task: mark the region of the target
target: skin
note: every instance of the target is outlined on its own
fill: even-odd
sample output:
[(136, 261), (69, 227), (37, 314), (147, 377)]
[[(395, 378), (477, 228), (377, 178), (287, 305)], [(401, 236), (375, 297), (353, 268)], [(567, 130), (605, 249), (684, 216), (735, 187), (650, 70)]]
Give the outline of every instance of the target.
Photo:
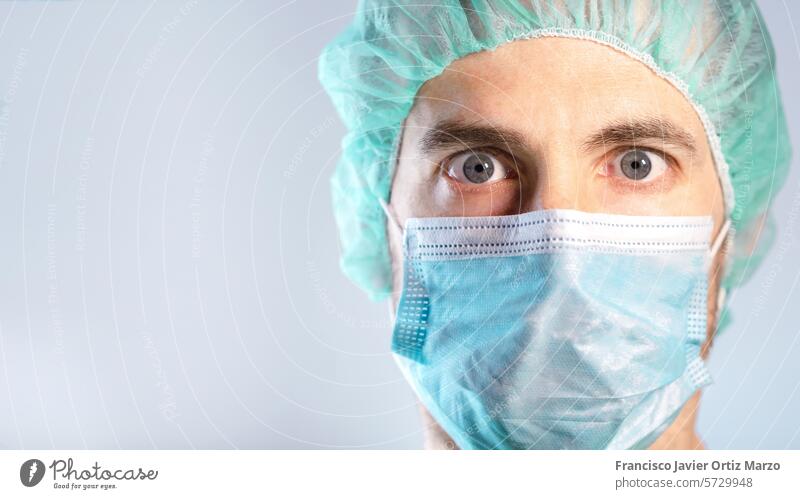
[[(389, 205), (401, 225), (410, 217), (505, 215), (557, 208), (599, 213), (663, 216), (712, 216), (716, 235), (725, 220), (722, 192), (702, 123), (689, 102), (676, 88), (630, 57), (593, 41), (551, 37), (511, 42), (494, 51), (475, 53), (454, 62), (440, 75), (423, 84), (404, 125)], [(704, 447), (694, 428), (700, 397), (700, 390), (686, 404), (676, 420), (650, 448), (669, 449), (695, 449)], [(402, 287), (402, 233), (390, 223), (388, 233), (394, 278), (392, 310), (396, 310)], [(464, 175), (464, 162), (475, 152), (488, 155), (495, 170), (487, 182), (475, 183)], [(646, 177), (632, 179), (625, 175), (619, 158), (632, 149), (647, 153), (652, 168)], [(708, 335), (702, 351), (705, 358), (711, 345), (722, 250), (710, 270)], [(455, 444), (422, 407), (426, 431), (426, 448), (455, 449)]]

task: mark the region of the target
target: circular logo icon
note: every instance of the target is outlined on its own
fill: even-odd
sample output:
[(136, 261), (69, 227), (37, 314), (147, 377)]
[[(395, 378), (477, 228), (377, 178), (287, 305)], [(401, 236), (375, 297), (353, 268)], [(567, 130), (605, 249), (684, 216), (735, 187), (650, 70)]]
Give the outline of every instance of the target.
[(43, 462), (37, 459), (30, 459), (23, 463), (20, 469), (20, 479), (23, 485), (30, 487), (36, 486), (43, 478), (45, 471), (45, 466)]

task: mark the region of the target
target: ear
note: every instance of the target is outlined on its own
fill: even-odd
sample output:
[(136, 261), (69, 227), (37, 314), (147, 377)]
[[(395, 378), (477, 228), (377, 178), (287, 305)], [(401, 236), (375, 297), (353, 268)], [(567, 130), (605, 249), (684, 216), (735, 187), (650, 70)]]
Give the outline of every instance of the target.
[(722, 285), (729, 289), (737, 287), (746, 282), (758, 267), (775, 239), (776, 227), (768, 212), (765, 212), (741, 224), (737, 224), (737, 228), (732, 237), (732, 245), (727, 250), (726, 266), (728, 265)]
[(772, 232), (773, 227), (771, 226), (767, 211), (749, 221), (739, 229), (737, 230), (735, 235), (734, 246), (740, 255), (747, 255), (756, 254), (759, 245), (759, 241), (763, 239), (772, 239), (769, 237), (763, 237), (766, 232)]

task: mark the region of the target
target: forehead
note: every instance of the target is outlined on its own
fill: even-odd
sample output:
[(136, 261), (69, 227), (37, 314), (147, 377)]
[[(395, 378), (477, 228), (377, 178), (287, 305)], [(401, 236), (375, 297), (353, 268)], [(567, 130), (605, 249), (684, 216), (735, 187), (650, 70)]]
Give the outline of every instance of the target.
[(690, 133), (704, 136), (702, 125), (691, 105), (679, 91), (643, 64), (623, 53), (593, 41), (552, 37), (522, 40), (505, 44), (495, 50), (476, 53), (455, 61), (440, 75), (426, 82), (418, 93), (407, 123), (425, 128), (442, 119), (486, 120), (495, 124), (545, 135), (549, 133), (590, 133), (606, 121), (631, 119), (644, 114), (662, 116), (678, 123)]

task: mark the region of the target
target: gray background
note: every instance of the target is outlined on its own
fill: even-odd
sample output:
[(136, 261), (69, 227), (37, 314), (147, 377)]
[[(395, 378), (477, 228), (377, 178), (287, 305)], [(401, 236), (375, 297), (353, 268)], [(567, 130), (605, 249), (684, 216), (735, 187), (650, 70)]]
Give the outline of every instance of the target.
[[(315, 77), (318, 52), (349, 20), (356, 2), (216, 2), (191, 0), (183, 2), (0, 2), (0, 407), (0, 447), (21, 448), (418, 448), (423, 443), (415, 400), (389, 355), (390, 328), (386, 303), (373, 304), (338, 272), (337, 236), (330, 208), (328, 184), (343, 129)], [(775, 204), (779, 239), (759, 273), (733, 296), (734, 324), (716, 343), (709, 363), (717, 383), (705, 391), (699, 429), (711, 448), (800, 448), (799, 246), (800, 220), (800, 175), (796, 163)], [(798, 2), (760, 1), (776, 45), (783, 94), (795, 149), (800, 150), (800, 51), (793, 23), (800, 19)]]

